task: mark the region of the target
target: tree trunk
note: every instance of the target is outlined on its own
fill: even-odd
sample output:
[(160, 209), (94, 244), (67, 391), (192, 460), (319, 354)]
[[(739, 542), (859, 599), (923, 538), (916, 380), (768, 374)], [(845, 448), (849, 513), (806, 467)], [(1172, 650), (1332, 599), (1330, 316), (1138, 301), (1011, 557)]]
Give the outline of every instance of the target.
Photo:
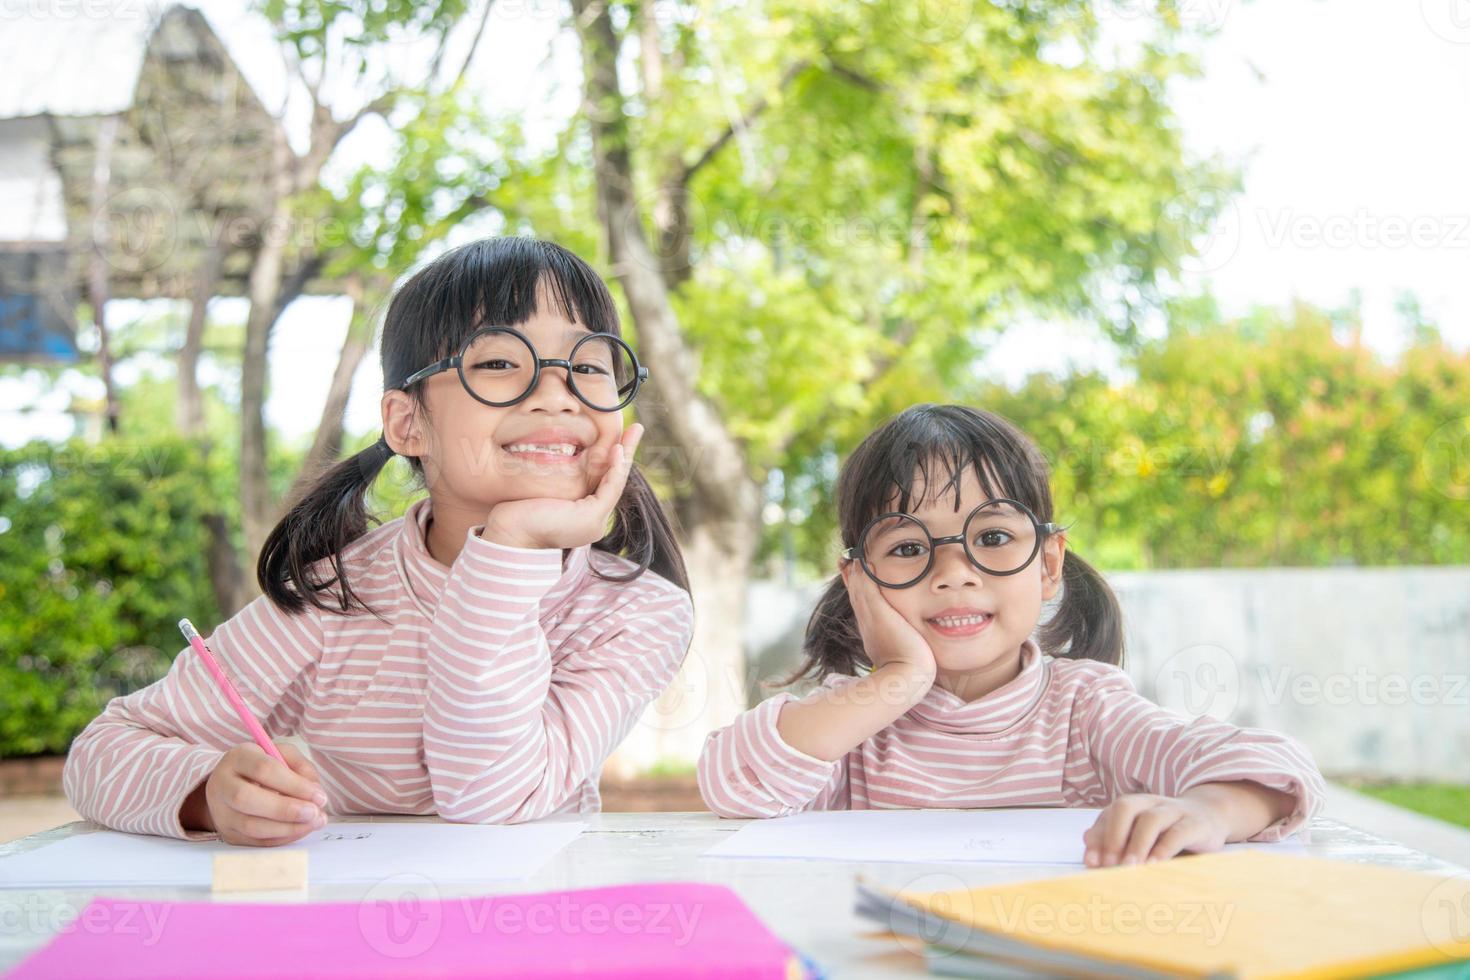
[(614, 275), (623, 289), (637, 332), (640, 351), (655, 376), (646, 396), (640, 396), (638, 416), (648, 430), (639, 457), (652, 463), (651, 482), (672, 495), (681, 526), (696, 609), (695, 642), (678, 679), (648, 712), (608, 765), (615, 774), (643, 768), (658, 760), (692, 761), (697, 755), (705, 733), (727, 723), (745, 707), (743, 629), (748, 576), (759, 532), (759, 489), (747, 471), (742, 447), (731, 435), (712, 404), (697, 392), (698, 359), (684, 340), (665, 285), (663, 265), (649, 247), (636, 208), (626, 117), (617, 75), (617, 43), (605, 1), (573, 0), (574, 19), (582, 43), (584, 63), (584, 109), (591, 123), (599, 217), (605, 232)]
[(240, 566), (239, 556), (231, 538), (229, 522), (224, 514), (215, 512), (203, 515), (203, 521), (209, 536), (208, 565), (212, 588), (218, 607), (221, 622), (230, 618), (253, 597), (253, 590), (247, 591), (244, 571)]
[[(213, 451), (207, 431), (202, 396), (197, 376), (209, 301), (214, 296), (223, 257), (223, 246), (216, 240), (202, 254), (196, 276), (186, 334), (177, 356), (177, 376), (176, 427), (181, 434), (199, 440), (206, 456)], [(222, 621), (232, 616), (247, 600), (244, 590), (244, 576), (225, 513), (214, 511), (204, 515), (202, 519), (209, 536), (207, 559), (211, 585)]]
[(359, 276), (349, 276), (343, 283), (344, 290), (354, 303), (348, 327), (311, 448), (287, 497), (288, 501), (294, 501), (341, 455), (345, 413), (350, 396), (352, 383), (357, 370), (370, 348), (372, 337), (371, 313), (364, 301), (364, 284)]
[(119, 427), (119, 407), (113, 377), (113, 362), (105, 311), (110, 293), (110, 265), (114, 243), (106, 225), (112, 154), (116, 141), (118, 117), (106, 115), (98, 124), (91, 190), (91, 246), (88, 270), (88, 292), (99, 343), (98, 354), (99, 368), (104, 386), (107, 431), (115, 436)]
[(192, 437), (202, 436), (205, 431), (203, 404), (198, 382), (197, 371), (202, 349), (208, 302), (212, 298), (218, 278), (222, 257), (222, 247), (215, 241), (201, 255), (185, 337), (177, 358), (177, 379), (176, 426), (180, 433)]
[[(294, 178), (294, 158), (283, 132), (274, 131), (273, 185), (269, 210), (262, 227), (257, 251), (250, 272), (248, 289), (250, 304), (247, 320), (241, 387), (240, 500), (247, 560), (258, 554), (274, 522), (275, 503), (270, 492), (267, 464), (266, 428), (264, 416), (270, 333), (277, 315), (290, 217), (289, 200)], [(246, 585), (253, 591), (253, 578)]]
[[(651, 216), (655, 233), (662, 275), (667, 289), (675, 289), (689, 278), (691, 257), (688, 182), (684, 179), (682, 159), (675, 156), (665, 162), (654, 196)], [(652, 105), (663, 98), (664, 61), (657, 12), (653, 3), (640, 3), (635, 10), (639, 40), (639, 65), (644, 103)]]

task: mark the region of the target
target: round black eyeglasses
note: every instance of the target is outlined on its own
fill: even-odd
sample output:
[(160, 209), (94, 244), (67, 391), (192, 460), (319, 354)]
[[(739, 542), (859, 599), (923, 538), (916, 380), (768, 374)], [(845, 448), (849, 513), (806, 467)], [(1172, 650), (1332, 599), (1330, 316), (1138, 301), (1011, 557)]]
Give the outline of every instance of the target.
[(990, 575), (1007, 576), (1021, 572), (1035, 558), (1045, 537), (1066, 529), (1055, 523), (1041, 523), (1024, 503), (1008, 498), (995, 498), (982, 502), (968, 514), (961, 534), (934, 538), (919, 518), (902, 512), (883, 513), (868, 523), (857, 545), (843, 550), (842, 558), (859, 561), (867, 575), (882, 586), (898, 589), (911, 587), (921, 581), (933, 567), (936, 548), (945, 544), (960, 543), (970, 563)]
[(618, 337), (603, 333), (589, 333), (577, 341), (566, 359), (541, 358), (526, 335), (508, 326), (484, 327), (469, 338), (458, 355), (436, 362), (408, 376), (394, 388), (402, 389), (441, 372), (455, 369), (465, 390), (478, 401), (493, 407), (509, 407), (522, 401), (534, 391), (544, 368), (558, 367), (566, 370), (572, 394), (593, 410), (611, 413), (629, 405), (649, 378), (649, 369), (640, 365), (631, 347)]

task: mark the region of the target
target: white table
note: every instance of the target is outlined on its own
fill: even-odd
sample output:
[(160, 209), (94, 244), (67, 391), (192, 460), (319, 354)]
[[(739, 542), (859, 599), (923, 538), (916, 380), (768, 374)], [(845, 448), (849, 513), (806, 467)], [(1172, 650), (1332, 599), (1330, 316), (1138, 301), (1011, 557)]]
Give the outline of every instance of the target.
[[(854, 914), (854, 880), (857, 873), (887, 885), (942, 889), (1040, 877), (1064, 872), (1056, 868), (973, 864), (921, 865), (874, 862), (831, 862), (703, 858), (701, 853), (747, 823), (700, 812), (683, 813), (607, 813), (587, 818), (591, 828), (530, 880), (443, 887), (442, 896), (548, 891), (655, 880), (688, 880), (721, 883), (732, 887), (779, 936), (805, 953), (836, 978), (925, 973), (920, 958), (893, 938), (877, 938), (871, 925)], [(107, 889), (103, 890), (0, 890), (0, 971), (6, 970), (47, 940), (93, 898), (102, 894), (160, 900), (210, 900), (208, 889), (166, 888)], [(1466, 870), (1337, 821), (1318, 818), (1301, 836), (1310, 854), (1450, 874)], [(80, 820), (0, 846), (0, 857), (38, 847), (65, 837), (99, 829)], [(311, 886), (304, 900), (340, 901), (360, 899), (368, 886)], [(431, 817), (356, 817), (352, 820), (438, 820)], [(237, 895), (228, 900), (260, 900), (254, 896)]]

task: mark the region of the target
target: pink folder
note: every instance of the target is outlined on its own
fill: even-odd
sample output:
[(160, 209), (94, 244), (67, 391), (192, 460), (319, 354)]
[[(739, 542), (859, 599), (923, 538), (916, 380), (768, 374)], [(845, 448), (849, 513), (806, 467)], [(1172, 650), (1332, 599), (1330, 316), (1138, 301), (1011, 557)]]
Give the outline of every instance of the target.
[(52, 942), (16, 967), (8, 980), (60, 977), (221, 979), (226, 978), (450, 978), (583, 976), (616, 977), (796, 978), (805, 975), (795, 952), (767, 929), (734, 892), (723, 886), (699, 883), (653, 883), (571, 891), (442, 899), (319, 903), (158, 902), (115, 898), (94, 899)]

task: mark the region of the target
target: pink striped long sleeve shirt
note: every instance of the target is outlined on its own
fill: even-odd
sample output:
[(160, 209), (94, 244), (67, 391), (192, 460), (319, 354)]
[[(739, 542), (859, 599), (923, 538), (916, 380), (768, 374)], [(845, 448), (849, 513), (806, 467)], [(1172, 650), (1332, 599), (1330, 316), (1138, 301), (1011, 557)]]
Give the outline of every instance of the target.
[[(216, 629), (207, 641), (264, 727), (273, 736), (299, 735), (307, 744), (333, 813), (435, 813), (459, 822), (517, 822), (565, 812), (594, 812), (601, 806), (596, 781), (606, 758), (674, 677), (692, 638), (692, 606), (686, 592), (651, 571), (627, 583), (608, 582), (593, 573), (626, 574), (632, 563), (593, 549), (518, 549), (480, 538), (473, 527), (451, 568), (432, 559), (425, 544), (429, 498), (349, 545), (344, 557), (353, 587), (384, 619), (357, 610), (351, 617), (314, 609), (288, 615), (263, 595)], [(113, 701), (73, 742), (64, 770), (65, 793), (81, 815), (117, 830), (205, 840), (214, 835), (183, 830), (178, 817), (181, 804), (231, 747), (250, 739), (197, 657), (185, 648), (161, 681)]]
[[(1139, 696), (1122, 669), (1094, 661), (1054, 658), (1042, 653), (1033, 638), (1025, 641), (1019, 675), (989, 695), (969, 703), (935, 684), (905, 715), (834, 762), (810, 756), (783, 741), (776, 724), (783, 705), (796, 697), (788, 691), (772, 697), (706, 738), (698, 765), (700, 793), (713, 811), (727, 817), (777, 817), (808, 810), (1030, 806), (1101, 807), (1122, 794), (1147, 793), (1174, 796), (1206, 782), (1247, 780), (1294, 795), (1293, 812), (1249, 838), (1258, 841), (1279, 840), (1321, 809), (1325, 786), (1310, 753), (1294, 739), (1262, 730), (1237, 727), (1206, 717), (1190, 721)], [(839, 691), (858, 679), (832, 673), (823, 685)]]

